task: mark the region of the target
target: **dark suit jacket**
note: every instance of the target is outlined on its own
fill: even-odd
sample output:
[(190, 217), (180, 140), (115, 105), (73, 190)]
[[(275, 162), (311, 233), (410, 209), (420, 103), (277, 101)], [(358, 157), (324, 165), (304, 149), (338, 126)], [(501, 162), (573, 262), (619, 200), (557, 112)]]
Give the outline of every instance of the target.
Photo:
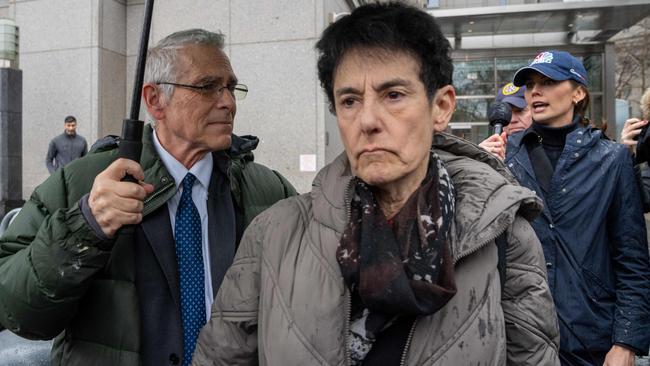
[[(144, 366), (156, 366), (182, 363), (183, 339), (180, 302), (179, 278), (174, 240), (167, 205), (163, 205), (146, 217), (136, 230), (135, 235), (136, 271), (136, 286), (140, 303), (142, 342), (141, 353)], [(213, 153), (214, 165), (208, 191), (208, 214), (210, 261), (213, 291), (215, 296), (224, 276), (234, 257), (236, 246), (235, 212), (230, 191), (227, 172), (228, 160), (223, 154)]]

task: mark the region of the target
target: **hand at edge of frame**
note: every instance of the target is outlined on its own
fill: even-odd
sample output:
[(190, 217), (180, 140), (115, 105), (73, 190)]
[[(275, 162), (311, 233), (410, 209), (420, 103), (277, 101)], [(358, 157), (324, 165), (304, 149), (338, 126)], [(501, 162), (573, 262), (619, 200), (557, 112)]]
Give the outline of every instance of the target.
[(635, 360), (635, 352), (623, 346), (617, 345), (613, 345), (609, 352), (607, 354), (603, 366), (634, 366)]

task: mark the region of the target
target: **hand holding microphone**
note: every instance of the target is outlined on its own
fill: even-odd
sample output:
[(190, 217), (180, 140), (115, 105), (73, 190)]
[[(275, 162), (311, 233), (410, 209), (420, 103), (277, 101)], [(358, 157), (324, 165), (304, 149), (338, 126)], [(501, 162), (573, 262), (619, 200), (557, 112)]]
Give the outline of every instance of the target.
[(509, 104), (504, 102), (495, 101), (489, 106), (488, 111), (488, 117), (489, 123), (494, 129), (494, 134), (501, 135), (503, 131), (503, 127), (509, 125), (512, 115), (512, 110)]
[(502, 128), (510, 123), (512, 111), (510, 105), (507, 103), (497, 101), (491, 104), (488, 109), (488, 119), (491, 126), (493, 126), (494, 133), (478, 145), (501, 160), (504, 160), (505, 156), (505, 148), (506, 134)]

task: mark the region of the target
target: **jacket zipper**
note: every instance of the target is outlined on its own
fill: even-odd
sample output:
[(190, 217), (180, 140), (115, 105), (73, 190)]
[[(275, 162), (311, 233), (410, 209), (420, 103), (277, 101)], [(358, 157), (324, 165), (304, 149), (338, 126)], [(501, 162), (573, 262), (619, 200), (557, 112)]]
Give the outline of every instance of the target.
[(352, 183), (354, 179), (355, 178), (351, 178), (348, 183), (346, 187), (344, 199), (345, 208), (346, 212), (346, 224), (349, 223), (351, 216), (351, 201)]
[[(351, 295), (344, 281), (343, 285), (345, 293), (346, 313), (346, 318), (344, 330), (344, 334), (345, 354), (346, 358), (345, 365), (349, 366), (351, 362), (350, 352), (348, 343), (349, 341), (350, 324), (351, 314)], [(351, 178), (346, 187), (344, 199), (345, 206), (346, 212), (346, 224), (350, 222), (351, 216), (351, 195), (352, 183), (353, 179)]]
[(481, 249), (488, 244), (504, 233), (505, 233), (509, 225), (505, 225), (502, 227), (498, 229), (496, 234), (491, 236), (487, 239), (474, 247), (473, 248), (458, 255), (453, 261), (454, 266), (460, 260), (472, 254)]
[(344, 336), (345, 350), (346, 360), (345, 364), (349, 366), (351, 361), (349, 346), (350, 321), (351, 317), (351, 295), (347, 289), (345, 291), (346, 317), (344, 332), (345, 330)]
[(409, 332), (407, 339), (402, 355), (400, 363), (400, 366), (405, 366), (406, 364), (407, 355), (409, 350), (410, 346), (414, 333), (417, 324), (419, 319), (419, 317), (417, 317), (414, 321)]

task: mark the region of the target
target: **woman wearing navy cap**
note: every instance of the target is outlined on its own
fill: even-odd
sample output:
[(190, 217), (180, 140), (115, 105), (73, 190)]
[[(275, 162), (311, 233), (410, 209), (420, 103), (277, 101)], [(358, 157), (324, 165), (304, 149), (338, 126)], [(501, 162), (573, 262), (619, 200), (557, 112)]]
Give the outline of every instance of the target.
[(531, 224), (542, 244), (546, 260), (548, 280), (555, 300), (561, 333), (560, 357), (563, 365), (634, 365), (634, 354), (647, 354), (650, 342), (650, 271), (644, 218), (629, 152), (626, 148), (605, 138), (601, 131), (587, 126), (584, 115), (589, 105), (587, 73), (581, 62), (567, 52), (553, 50), (540, 53), (528, 66), (518, 70), (514, 77), (514, 85), (526, 87), (525, 98), (532, 111), (533, 123), (528, 130), (508, 138), (505, 162), (521, 184), (535, 191), (544, 201), (544, 212)]

